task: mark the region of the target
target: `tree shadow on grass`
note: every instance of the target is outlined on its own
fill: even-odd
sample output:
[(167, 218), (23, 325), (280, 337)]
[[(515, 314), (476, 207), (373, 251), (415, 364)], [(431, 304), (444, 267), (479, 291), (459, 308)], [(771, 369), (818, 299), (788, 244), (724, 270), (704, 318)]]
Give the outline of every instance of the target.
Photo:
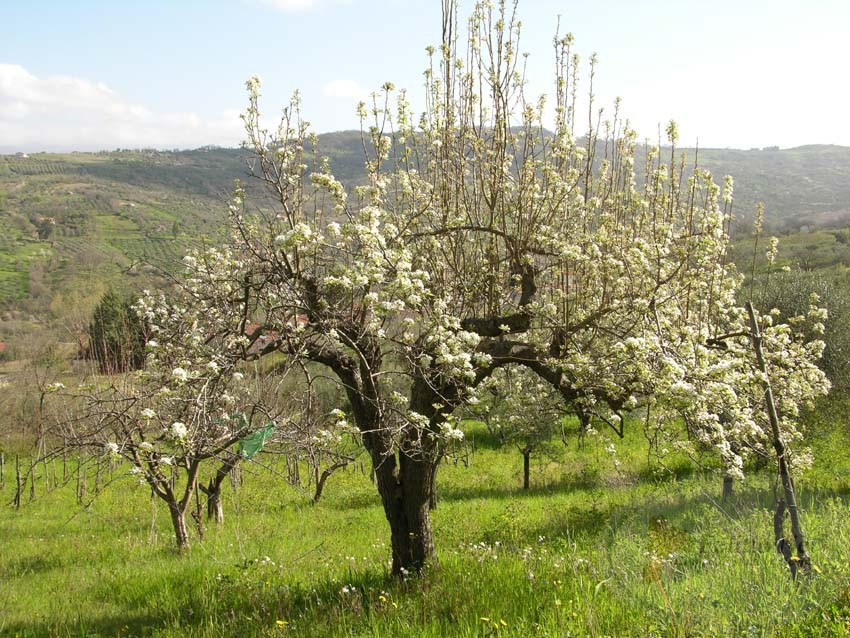
[[(99, 617), (78, 617), (58, 624), (55, 619), (39, 619), (0, 626), (0, 634), (25, 637), (61, 635), (93, 637), (173, 635), (256, 636), (282, 635), (304, 622), (297, 633), (301, 635), (324, 635), (333, 633), (334, 624), (344, 616), (348, 622), (356, 622), (392, 605), (386, 593), (394, 588), (413, 586), (389, 576), (385, 569), (378, 567), (349, 571), (345, 576), (331, 575), (308, 584), (289, 581), (288, 572), (271, 563), (249, 561), (243, 564), (220, 568), (220, 572), (192, 569), (144, 584), (137, 578), (112, 585), (119, 593), (108, 601), (114, 610)], [(172, 599), (167, 609), (156, 609), (156, 601), (162, 601), (162, 591), (167, 591)], [(328, 623), (324, 630), (319, 627), (321, 622)]]
[(566, 474), (558, 479), (542, 485), (531, 485), (529, 489), (523, 489), (517, 485), (496, 485), (492, 484), (464, 486), (453, 485), (449, 486), (437, 486), (438, 501), (460, 501), (484, 499), (491, 499), (498, 500), (535, 498), (567, 492), (589, 492), (610, 486), (595, 473)]
[[(610, 490), (598, 481), (584, 482), (568, 478), (552, 486), (529, 491), (507, 488), (459, 491), (445, 498), (502, 500), (503, 506), (480, 526), (480, 540), (492, 543), (497, 541), (509, 545), (526, 546), (538, 539), (573, 539), (579, 536), (594, 536), (606, 544), (613, 543), (624, 534), (644, 535), (661, 525), (664, 534), (694, 535), (704, 528), (707, 514), (714, 512), (715, 517), (728, 520), (731, 529), (743, 529), (744, 522), (755, 513), (764, 513), (764, 524), (754, 531), (757, 538), (752, 542), (761, 542), (762, 537), (772, 537), (772, 512), (775, 507), (774, 492), (761, 475), (759, 482), (738, 485), (733, 496), (724, 501), (721, 496), (722, 485), (719, 480), (715, 486), (706, 482), (682, 483), (682, 490), (658, 490), (655, 485), (642, 484), (631, 493), (623, 488), (614, 499)], [(850, 489), (801, 488), (797, 486), (800, 507), (814, 509), (829, 501), (838, 501), (840, 507), (850, 507)], [(546, 511), (542, 520), (524, 524), (525, 499), (568, 490), (576, 497), (576, 503), (562, 502)], [(669, 484), (662, 482), (657, 485), (663, 487)]]
[[(151, 636), (167, 630), (171, 635), (196, 634), (247, 636), (274, 633), (279, 621), (300, 635), (324, 635), (334, 633), (334, 623), (344, 620), (348, 627), (369, 624), (371, 616), (388, 611), (395, 600), (429, 586), (429, 576), (403, 581), (389, 577), (386, 567), (373, 563), (364, 568), (329, 572), (310, 582), (294, 582), (285, 568), (261, 561), (250, 561), (240, 565), (213, 566), (189, 562), (149, 581), (132, 572), (77, 593), (110, 606), (101, 616), (69, 618), (61, 623), (55, 618), (37, 618), (3, 626), (0, 633), (13, 636), (71, 635), (76, 636)], [(523, 548), (545, 542), (555, 552), (570, 557), (570, 543), (578, 536), (592, 536), (603, 546), (619, 542), (624, 538), (639, 539), (648, 549), (659, 554), (682, 553), (678, 565), (699, 566), (703, 555), (700, 536), (701, 518), (714, 499), (734, 519), (743, 519), (756, 511), (764, 511), (764, 524), (736, 539), (770, 548), (770, 509), (774, 501), (770, 485), (764, 481), (739, 485), (733, 498), (723, 503), (719, 500), (720, 484), (712, 495), (691, 486), (679, 493), (665, 493), (652, 489), (635, 492), (626, 499), (590, 498), (600, 493), (600, 483), (568, 477), (558, 484), (527, 491), (505, 488), (490, 497), (474, 490), (474, 498), (502, 498), (503, 506), (489, 519), (483, 519), (475, 540), (500, 541), (505, 550), (520, 553)], [(522, 518), (524, 496), (549, 495), (554, 490), (572, 489), (587, 495), (581, 502), (549, 510), (542, 520), (525, 523)], [(803, 507), (814, 507), (829, 501), (840, 507), (848, 507), (850, 489), (799, 489)], [(473, 497), (457, 489), (454, 495), (459, 500)], [(34, 566), (40, 569), (54, 569), (49, 562)], [(727, 541), (715, 536), (714, 543)]]
[[(108, 572), (107, 578), (80, 585), (72, 591), (56, 591), (55, 596), (59, 608), (70, 608), (76, 610), (61, 616), (41, 616), (0, 626), (0, 635), (27, 637), (32, 636), (84, 636), (89, 638), (104, 636), (154, 636), (163, 628), (196, 623), (203, 615), (202, 599), (198, 594), (203, 591), (206, 577), (203, 569), (186, 561), (189, 557), (180, 555), (175, 549), (160, 549), (175, 562), (168, 567), (168, 573), (147, 578), (143, 572), (128, 568), (124, 573)], [(65, 564), (63, 569), (74, 570), (73, 564)], [(75, 601), (85, 601), (85, 604), (75, 605)]]
[(42, 575), (55, 570), (59, 570), (65, 567), (65, 562), (60, 556), (24, 556), (14, 557), (9, 560), (4, 567), (0, 568), (0, 579), (9, 579), (33, 574)]
[(135, 637), (152, 636), (165, 627), (170, 625), (169, 621), (158, 617), (154, 614), (140, 611), (129, 612), (115, 616), (105, 617), (68, 619), (60, 623), (53, 619), (34, 619), (30, 622), (10, 623), (1, 628), (0, 634), (22, 638), (50, 636), (76, 636), (90, 638), (121, 636), (130, 636)]

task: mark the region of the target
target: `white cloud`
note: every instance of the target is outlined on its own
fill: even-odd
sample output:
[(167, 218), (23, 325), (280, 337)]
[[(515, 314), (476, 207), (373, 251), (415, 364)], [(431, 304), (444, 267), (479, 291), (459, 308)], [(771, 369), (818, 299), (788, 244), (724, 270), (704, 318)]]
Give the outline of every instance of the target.
[(323, 94), (331, 98), (365, 100), (369, 93), (359, 85), (356, 81), (344, 79), (339, 79), (324, 85), (322, 89)]
[(191, 148), (209, 144), (236, 146), (241, 139), (241, 123), (238, 118), (238, 111), (228, 111), (213, 119), (205, 119), (192, 112), (157, 113), (142, 105), (130, 102), (102, 83), (65, 75), (38, 78), (21, 66), (13, 64), (0, 64), (0, 139), (4, 149), (35, 150), (97, 150), (124, 147)]

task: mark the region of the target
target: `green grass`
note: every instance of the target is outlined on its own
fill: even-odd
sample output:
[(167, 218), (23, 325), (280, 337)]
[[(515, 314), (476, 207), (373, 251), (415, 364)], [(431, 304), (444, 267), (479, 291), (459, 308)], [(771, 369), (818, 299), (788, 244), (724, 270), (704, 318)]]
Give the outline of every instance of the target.
[[(174, 553), (167, 512), (126, 475), (126, 468), (116, 468), (112, 484), (86, 508), (77, 507), (71, 485), (43, 494), (43, 479), (38, 483), (37, 498), (17, 513), (5, 506), (0, 514), (0, 636), (662, 636), (838, 636), (850, 634), (850, 527), (848, 523), (847, 457), (833, 447), (847, 433), (833, 423), (815, 437), (816, 445), (833, 452), (798, 481), (810, 548), (820, 575), (794, 584), (772, 544), (772, 487), (769, 475), (753, 475), (727, 504), (717, 502), (721, 479), (713, 473), (692, 472), (686, 479), (667, 472), (649, 472), (642, 435), (635, 429), (619, 447), (624, 470), (615, 471), (602, 446), (588, 442), (579, 450), (573, 440), (554, 457), (534, 460), (531, 491), (520, 490), (521, 457), (513, 447), (500, 449), (484, 430), (472, 428), (475, 445), (469, 464), (448, 462), (439, 475), (439, 506), (432, 515), (441, 566), (420, 578), (394, 580), (388, 577), (388, 529), (375, 491), (361, 466), (332, 476), (321, 504), (309, 505), (309, 495), (254, 465), (245, 467), (245, 484), (236, 491), (227, 486), (225, 526), (208, 529), (185, 556)], [(3, 501), (11, 499), (8, 472)]]
[(52, 251), (50, 246), (24, 237), (15, 229), (0, 223), (0, 234), (4, 235), (0, 241), (0, 302), (16, 300), (26, 297), (29, 293), (29, 272), (32, 265), (50, 258)]

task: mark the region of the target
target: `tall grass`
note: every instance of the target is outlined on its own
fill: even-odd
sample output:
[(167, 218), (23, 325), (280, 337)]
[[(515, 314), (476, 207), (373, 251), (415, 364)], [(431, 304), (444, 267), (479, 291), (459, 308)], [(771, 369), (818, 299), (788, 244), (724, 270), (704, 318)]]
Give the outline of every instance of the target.
[[(588, 440), (580, 450), (573, 440), (554, 457), (534, 459), (531, 491), (521, 491), (521, 457), (515, 448), (499, 448), (482, 429), (472, 429), (475, 447), (468, 464), (447, 462), (438, 479), (439, 505), (433, 515), (441, 566), (421, 577), (396, 580), (388, 578), (388, 528), (367, 472), (358, 467), (333, 475), (322, 502), (311, 506), (309, 490), (298, 490), (257, 466), (246, 466), (244, 486), (226, 491), (226, 521), (222, 528), (209, 527), (184, 556), (175, 553), (167, 513), (120, 467), (112, 484), (86, 508), (77, 507), (72, 485), (43, 494), (17, 512), (5, 506), (0, 514), (0, 635), (27, 636), (838, 636), (850, 634), (850, 536), (847, 481), (830, 468), (847, 468), (847, 454), (835, 447), (842, 428), (822, 428), (815, 442), (822, 447), (816, 467), (798, 483), (817, 576), (794, 583), (772, 543), (772, 484), (770, 474), (757, 474), (737, 486), (733, 500), (719, 503), (720, 477), (712, 472), (652, 472), (642, 436), (634, 431), (620, 445), (621, 468), (616, 470), (599, 446)], [(8, 467), (3, 502), (11, 499)]]

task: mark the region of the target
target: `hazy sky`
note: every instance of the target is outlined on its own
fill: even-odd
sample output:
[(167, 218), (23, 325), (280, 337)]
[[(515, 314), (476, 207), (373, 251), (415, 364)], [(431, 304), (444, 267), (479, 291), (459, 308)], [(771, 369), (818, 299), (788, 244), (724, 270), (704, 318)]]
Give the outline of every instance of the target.
[[(214, 144), (234, 146), (242, 139), (237, 115), (245, 106), (244, 80), (255, 73), (263, 77), (264, 112), (276, 113), (294, 89), (301, 89), (306, 116), (319, 132), (357, 128), (356, 101), (388, 80), (411, 91), (415, 107), (426, 62), (425, 47), (440, 40), (440, 0), (0, 0), (0, 150), (87, 150), (147, 146), (167, 148)], [(553, 59), (551, 43), (558, 14), (564, 31), (572, 32), (582, 58), (598, 52), (596, 92), (601, 104), (622, 96), (624, 111), (640, 134), (655, 138), (659, 123), (678, 121), (683, 145), (742, 148), (827, 143), (850, 145), (850, 0), (520, 0), (519, 13), (524, 26), (520, 48), (528, 52), (531, 93), (550, 92)], [(461, 0), (461, 17), (468, 13), (473, 0)]]

